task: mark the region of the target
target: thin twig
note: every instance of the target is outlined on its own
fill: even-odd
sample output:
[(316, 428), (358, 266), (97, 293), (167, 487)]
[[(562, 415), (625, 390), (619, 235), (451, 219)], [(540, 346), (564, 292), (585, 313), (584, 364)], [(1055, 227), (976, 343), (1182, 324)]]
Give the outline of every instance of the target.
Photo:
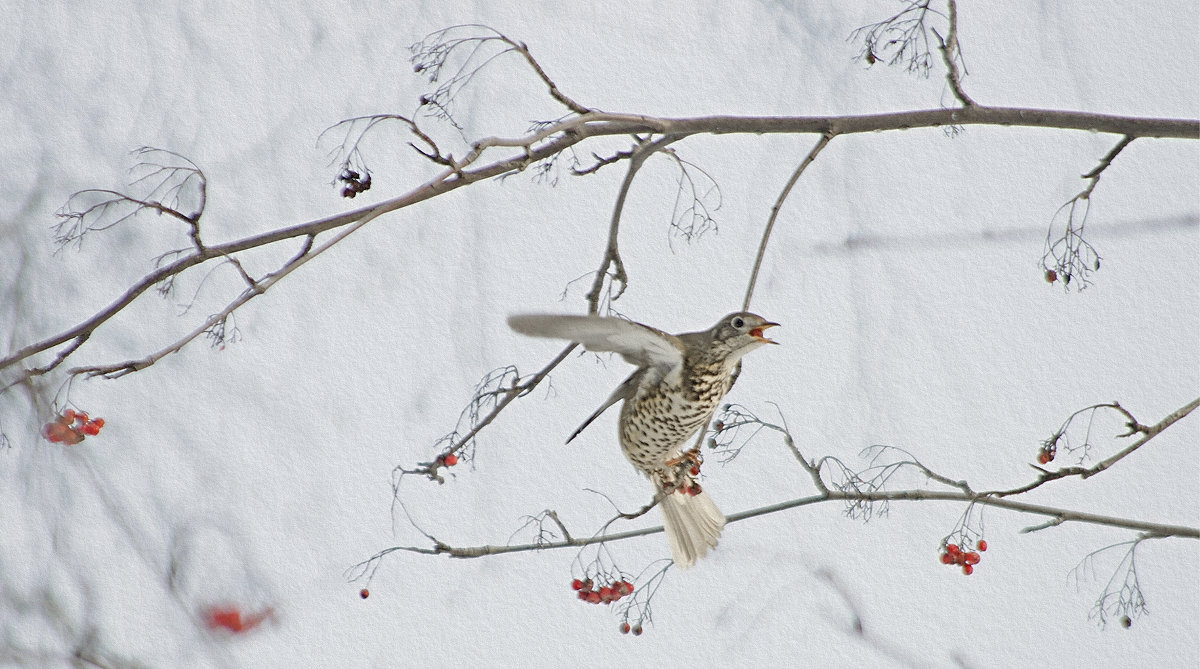
[(961, 73), (957, 63), (963, 59), (957, 33), (957, 10), (955, 0), (948, 0), (948, 24), (947, 35), (944, 40), (935, 28), (931, 30), (939, 42), (939, 49), (947, 69), (947, 81), (956, 98), (966, 107), (976, 106), (975, 102), (967, 94), (962, 86), (962, 76), (966, 74), (965, 65)]
[(1039, 469), (1040, 473), (1039, 477), (1031, 483), (1008, 490), (987, 492), (982, 494), (1004, 497), (1025, 493), (1051, 481), (1074, 476), (1086, 479), (1107, 470), (1116, 463), (1141, 447), (1170, 426), (1188, 415), (1200, 406), (1200, 397), (1186, 404), (1170, 414), (1153, 426), (1144, 426), (1137, 422), (1130, 413), (1117, 403), (1102, 406), (1111, 406), (1126, 415), (1131, 431), (1124, 436), (1130, 436), (1140, 432), (1143, 436), (1112, 456), (1090, 467), (1067, 467), (1054, 471)]
[(754, 289), (769, 240), (778, 214), (784, 202), (801, 175), (833, 137), (832, 133), (824, 133), (794, 171), (773, 205), (761, 239), (742, 307), (743, 312), (749, 309)]
[(626, 288), (628, 278), (619, 254), (618, 237), (620, 222), (626, 198), (637, 173), (648, 157), (661, 150), (680, 138), (676, 136), (665, 136), (653, 141), (644, 141), (636, 146), (629, 159), (629, 168), (619, 189), (610, 220), (609, 233), (605, 252), (591, 288), (586, 296), (589, 314), (598, 314), (604, 280), (608, 275), (611, 267), (613, 284), (619, 284), (616, 294), (611, 297), (610, 301), (619, 298)]

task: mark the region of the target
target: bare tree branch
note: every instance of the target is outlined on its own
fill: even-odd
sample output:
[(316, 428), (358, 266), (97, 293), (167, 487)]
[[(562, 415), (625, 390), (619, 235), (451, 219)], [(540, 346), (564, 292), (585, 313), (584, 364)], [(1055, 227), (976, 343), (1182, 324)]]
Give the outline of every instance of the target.
[(762, 236), (747, 288), (742, 307), (742, 311), (749, 310), (754, 288), (756, 284), (761, 265), (776, 219), (781, 208), (800, 176), (832, 138), (832, 135), (824, 134), (797, 167), (787, 182), (773, 205), (765, 227)]

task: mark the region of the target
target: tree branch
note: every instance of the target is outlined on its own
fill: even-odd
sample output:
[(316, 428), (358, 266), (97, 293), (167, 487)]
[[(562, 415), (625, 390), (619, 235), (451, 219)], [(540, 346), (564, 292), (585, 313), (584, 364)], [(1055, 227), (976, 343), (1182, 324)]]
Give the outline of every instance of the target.
[(797, 167), (776, 200), (772, 208), (763, 232), (742, 307), (743, 311), (749, 310), (754, 288), (757, 280), (763, 258), (778, 214), (784, 202), (801, 175), (833, 137), (829, 134), (824, 134)]

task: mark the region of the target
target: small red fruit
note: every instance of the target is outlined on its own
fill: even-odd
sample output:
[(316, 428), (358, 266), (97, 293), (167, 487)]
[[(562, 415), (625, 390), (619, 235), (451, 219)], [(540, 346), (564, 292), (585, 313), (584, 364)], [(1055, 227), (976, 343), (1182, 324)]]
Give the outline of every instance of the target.
[(962, 568), (964, 575), (970, 575), (974, 572), (974, 567), (970, 564), (964, 564)]
[(637, 625), (632, 628), (632, 633), (636, 636), (642, 635), (643, 629), (641, 625)]
[(68, 408), (62, 414), (58, 420), (68, 423), (73, 422), (76, 416), (76, 412), (72, 409)]
[(952, 564), (956, 561), (951, 554), (947, 553), (942, 553), (940, 557), (942, 563), (947, 565)]
[(960, 553), (960, 547), (956, 544), (948, 544), (946, 548), (947, 552), (952, 555), (956, 555), (956, 554)]
[(85, 434), (89, 436), (94, 436), (99, 435), (100, 427), (93, 422), (90, 422), (85, 424), (81, 427), (81, 431)]
[(628, 634), (631, 629), (630, 625), (626, 622), (623, 622), (619, 627), (620, 632), (623, 634)]
[(987, 541), (981, 539), (978, 543), (978, 550), (981, 552), (986, 552), (988, 547)]
[(1044, 465), (1049, 463), (1052, 459), (1050, 455), (1045, 452), (1040, 452), (1037, 459), (1039, 463)]
[(571, 585), (574, 590), (578, 591), (583, 589), (583, 582), (579, 579), (574, 579)]
[(96, 418), (91, 421), (97, 428), (101, 428), (104, 426), (105, 422), (103, 418)]
[(451, 453), (444, 457), (443, 461), (446, 466), (453, 466), (457, 464), (459, 459), (456, 454)]
[(980, 560), (980, 555), (975, 552), (969, 552), (964, 555), (964, 564), (967, 566), (976, 565)]
[(1053, 284), (1057, 279), (1057, 274), (1055, 270), (1049, 269), (1045, 273), (1045, 280), (1049, 283)]
[(698, 476), (701, 470), (699, 465), (693, 465), (689, 471), (692, 476)]
[(368, 589), (366, 588), (362, 588), (364, 589), (361, 589), (359, 594), (362, 599), (366, 599), (368, 598), (370, 594)]

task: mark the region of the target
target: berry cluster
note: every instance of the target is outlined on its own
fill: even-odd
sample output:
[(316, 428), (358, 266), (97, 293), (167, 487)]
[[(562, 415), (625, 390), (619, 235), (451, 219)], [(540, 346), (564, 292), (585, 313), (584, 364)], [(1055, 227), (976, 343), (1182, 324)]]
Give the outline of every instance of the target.
[(453, 466), (459, 462), (459, 457), (453, 453), (439, 455), (436, 459), (436, 465)]
[(978, 541), (977, 547), (979, 552), (963, 550), (959, 545), (951, 543), (946, 545), (943, 551), (940, 555), (940, 559), (943, 564), (950, 565), (961, 565), (964, 575), (971, 575), (974, 570), (974, 565), (978, 564), (980, 560), (980, 552), (985, 552), (988, 546), (987, 542), (982, 539)]
[(613, 581), (611, 584), (603, 586), (595, 590), (593, 580), (589, 578), (585, 580), (576, 579), (572, 581), (572, 589), (578, 591), (578, 598), (589, 603), (598, 604), (610, 604), (630, 594), (635, 590), (633, 584), (626, 580)]
[(1054, 460), (1056, 453), (1056, 445), (1048, 442), (1043, 444), (1038, 453), (1037, 462), (1042, 465), (1045, 465)]
[(53, 421), (44, 425), (42, 432), (46, 439), (54, 443), (63, 443), (67, 445), (74, 445), (83, 441), (85, 436), (96, 436), (105, 423), (103, 418), (90, 418), (86, 412), (78, 412), (68, 408)]
[(364, 176), (358, 172), (345, 167), (336, 179), (344, 183), (341, 193), (343, 197), (352, 199), (359, 193), (369, 190), (371, 186), (371, 176), (369, 172)]
[(640, 636), (643, 632), (643, 629), (641, 625), (637, 624), (631, 627), (628, 622), (623, 622), (619, 627), (620, 633), (627, 634), (631, 632), (636, 636)]
[(204, 614), (205, 625), (210, 629), (224, 629), (233, 633), (243, 633), (256, 627), (266, 619), (274, 615), (273, 609), (268, 607), (259, 612), (243, 616), (242, 610), (234, 606), (218, 606), (207, 609)]

